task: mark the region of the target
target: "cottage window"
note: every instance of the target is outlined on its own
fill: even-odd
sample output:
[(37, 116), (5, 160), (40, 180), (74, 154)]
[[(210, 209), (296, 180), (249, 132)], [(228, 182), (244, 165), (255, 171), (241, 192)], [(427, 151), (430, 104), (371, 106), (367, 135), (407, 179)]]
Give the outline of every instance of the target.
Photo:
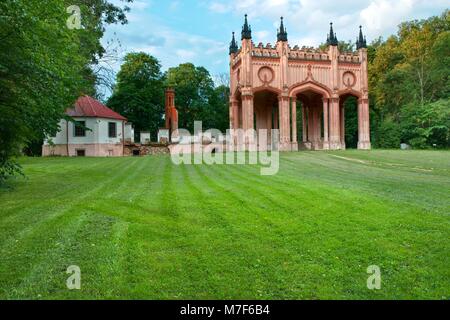
[(108, 126), (109, 138), (116, 138), (117, 136), (117, 123), (113, 122), (109, 122)]
[(84, 121), (76, 121), (75, 123), (74, 136), (77, 137), (84, 137), (86, 136), (86, 132), (85, 128), (86, 126), (86, 122)]

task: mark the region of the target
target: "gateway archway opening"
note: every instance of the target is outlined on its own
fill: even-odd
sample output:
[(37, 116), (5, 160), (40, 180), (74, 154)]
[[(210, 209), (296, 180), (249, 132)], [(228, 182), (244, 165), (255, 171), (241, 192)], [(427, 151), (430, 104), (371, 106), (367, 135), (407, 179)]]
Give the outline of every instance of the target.
[(267, 143), (270, 144), (272, 140), (272, 129), (279, 129), (279, 108), (278, 95), (274, 92), (267, 90), (262, 91), (254, 93), (254, 127), (259, 134), (261, 129), (267, 130)]
[(304, 149), (319, 150), (324, 149), (325, 126), (324, 125), (323, 101), (324, 97), (320, 94), (310, 90), (298, 94), (296, 95), (298, 115), (297, 120), (297, 126), (301, 133), (300, 137), (302, 146)]

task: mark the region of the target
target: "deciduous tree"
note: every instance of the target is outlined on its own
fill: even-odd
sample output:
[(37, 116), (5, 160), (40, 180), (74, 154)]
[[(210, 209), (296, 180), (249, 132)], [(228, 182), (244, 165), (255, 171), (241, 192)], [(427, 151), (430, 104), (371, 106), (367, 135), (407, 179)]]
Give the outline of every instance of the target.
[(130, 53), (125, 56), (124, 62), (117, 76), (117, 83), (112, 95), (108, 101), (107, 105), (127, 118), (134, 124), (136, 134), (138, 134), (142, 131), (150, 131), (153, 137), (157, 136), (158, 129), (163, 125), (164, 105), (164, 80), (159, 61), (152, 56), (145, 53)]

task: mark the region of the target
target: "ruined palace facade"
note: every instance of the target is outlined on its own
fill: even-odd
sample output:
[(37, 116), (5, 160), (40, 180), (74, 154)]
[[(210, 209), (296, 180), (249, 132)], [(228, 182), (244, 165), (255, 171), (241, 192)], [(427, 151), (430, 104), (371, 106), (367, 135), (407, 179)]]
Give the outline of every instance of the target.
[[(234, 35), (230, 47), (230, 129), (279, 129), (280, 149), (286, 151), (294, 151), (299, 149), (326, 150), (334, 150), (345, 149), (345, 112), (344, 103), (346, 99), (352, 96), (358, 100), (358, 149), (371, 149), (369, 120), (367, 44), (361, 29), (357, 41), (357, 52), (339, 53), (337, 37), (331, 24), (327, 42), (328, 46), (326, 51), (308, 48), (290, 47), (287, 34), (282, 17), (276, 46), (260, 44), (256, 47), (252, 41), (251, 29), (246, 16), (241, 36), (242, 42), (240, 49)], [(301, 126), (302, 137), (297, 137), (297, 125)], [(297, 108), (301, 108), (298, 113), (301, 119), (297, 119)]]

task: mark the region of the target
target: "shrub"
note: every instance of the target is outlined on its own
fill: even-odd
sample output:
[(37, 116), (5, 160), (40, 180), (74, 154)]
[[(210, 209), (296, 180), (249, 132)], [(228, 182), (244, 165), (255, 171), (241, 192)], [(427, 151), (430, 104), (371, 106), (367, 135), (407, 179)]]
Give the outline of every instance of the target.
[(3, 161), (0, 165), (0, 185), (4, 184), (7, 178), (14, 175), (23, 175), (21, 166), (16, 162), (14, 160), (8, 159)]
[(382, 122), (379, 128), (378, 137), (377, 147), (382, 148), (392, 149), (392, 148), (396, 149), (400, 148), (401, 140), (401, 133), (399, 125), (395, 123), (391, 120), (387, 120)]
[(407, 142), (415, 148), (432, 148), (430, 147), (446, 148), (450, 148), (450, 99), (443, 99), (435, 102), (422, 105), (418, 105), (412, 104), (405, 107), (401, 113), (401, 134), (402, 141)]

